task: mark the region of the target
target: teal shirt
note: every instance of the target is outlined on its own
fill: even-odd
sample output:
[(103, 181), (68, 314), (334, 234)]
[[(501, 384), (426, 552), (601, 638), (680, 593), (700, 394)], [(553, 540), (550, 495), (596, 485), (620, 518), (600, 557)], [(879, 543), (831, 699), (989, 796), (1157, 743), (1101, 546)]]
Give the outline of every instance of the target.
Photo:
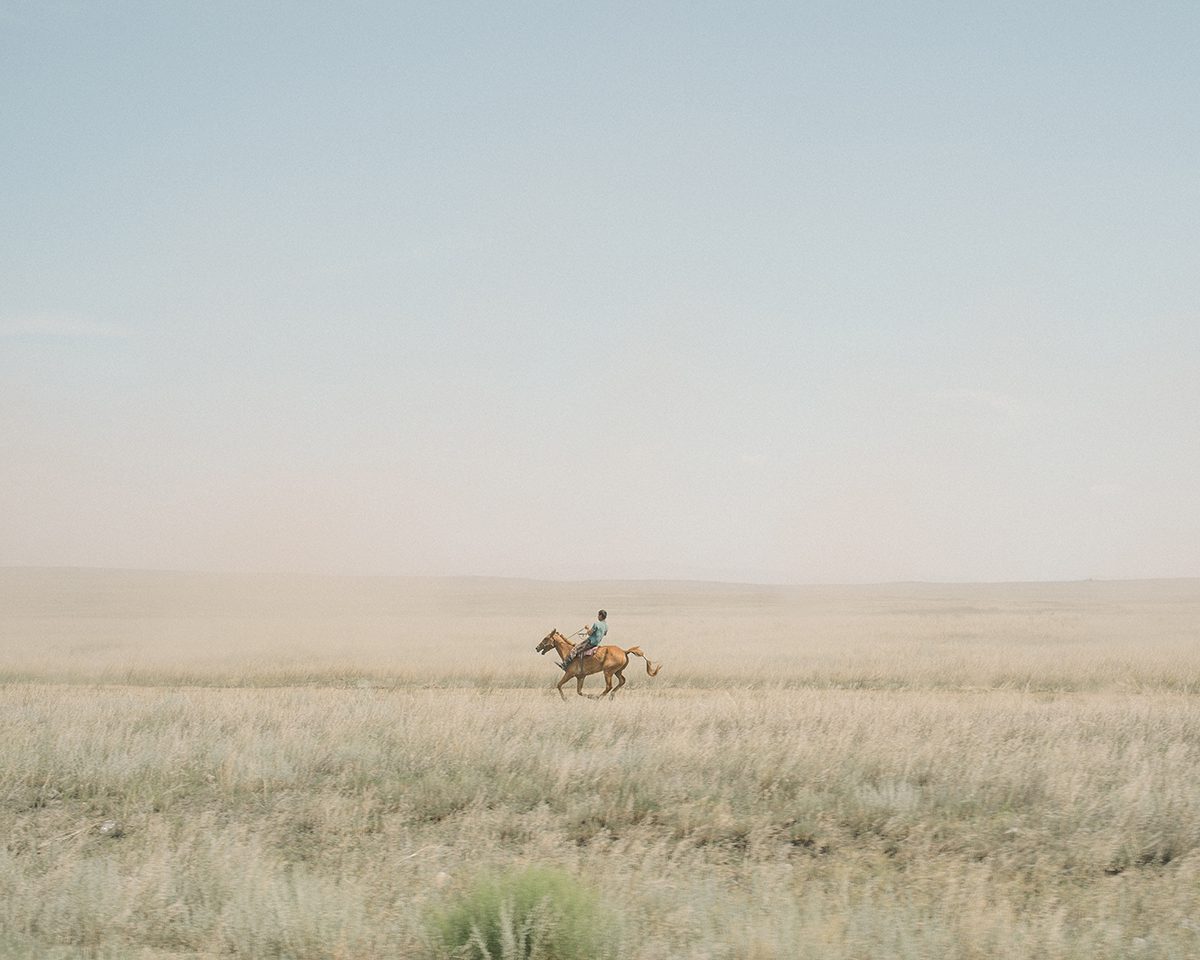
[(592, 626), (589, 631), (586, 641), (591, 648), (599, 645), (607, 633), (607, 623), (597, 620)]

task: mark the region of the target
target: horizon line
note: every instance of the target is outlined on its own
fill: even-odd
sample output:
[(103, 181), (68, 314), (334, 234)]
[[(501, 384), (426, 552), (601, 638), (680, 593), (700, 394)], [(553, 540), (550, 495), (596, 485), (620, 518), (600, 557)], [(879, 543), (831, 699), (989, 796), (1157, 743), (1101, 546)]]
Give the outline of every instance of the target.
[(487, 581), (521, 583), (572, 584), (626, 583), (633, 584), (682, 584), (742, 587), (807, 588), (917, 586), (1001, 586), (1103, 583), (1120, 584), (1200, 581), (1200, 576), (1088, 577), (1065, 579), (960, 580), (948, 579), (910, 579), (843, 581), (766, 581), (680, 577), (600, 577), (560, 578), (482, 574), (339, 573), (333, 572), (262, 570), (219, 570), (194, 568), (27, 564), (0, 564), (0, 572), (23, 571), (183, 575), (201, 577), (260, 577), (343, 580), (454, 581)]

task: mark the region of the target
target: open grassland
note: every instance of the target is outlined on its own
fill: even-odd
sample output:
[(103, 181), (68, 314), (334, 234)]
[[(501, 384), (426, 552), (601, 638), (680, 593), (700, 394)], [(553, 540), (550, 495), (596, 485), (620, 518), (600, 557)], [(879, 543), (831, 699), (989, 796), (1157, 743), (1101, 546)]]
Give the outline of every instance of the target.
[[(1200, 944), (1200, 583), (1171, 583), (785, 589), (691, 585), (329, 580), (6, 571), (0, 584), (0, 954), (21, 957), (436, 957), (428, 921), (483, 874), (527, 864), (559, 869), (596, 897), (613, 958), (1196, 958)], [(561, 701), (548, 690), (557, 673), (531, 649), (551, 626), (574, 630), (601, 602), (612, 612), (612, 641), (640, 645), (665, 669), (651, 680), (638, 662), (615, 702)]]

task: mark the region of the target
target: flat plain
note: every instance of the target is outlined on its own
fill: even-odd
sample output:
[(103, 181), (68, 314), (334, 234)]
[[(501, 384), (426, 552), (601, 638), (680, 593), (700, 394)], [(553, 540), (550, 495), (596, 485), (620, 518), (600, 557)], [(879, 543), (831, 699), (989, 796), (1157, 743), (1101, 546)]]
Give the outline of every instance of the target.
[[(7, 569), (0, 584), (0, 955), (21, 957), (274, 958), (438, 957), (428, 919), (482, 875), (530, 864), (558, 869), (594, 899), (613, 958), (1193, 958), (1200, 955), (1200, 581), (823, 587), (302, 577)], [(610, 611), (610, 643), (640, 646), (663, 671), (652, 679), (635, 660), (615, 701), (554, 695), (558, 671), (532, 649), (551, 627), (575, 631), (602, 605)]]

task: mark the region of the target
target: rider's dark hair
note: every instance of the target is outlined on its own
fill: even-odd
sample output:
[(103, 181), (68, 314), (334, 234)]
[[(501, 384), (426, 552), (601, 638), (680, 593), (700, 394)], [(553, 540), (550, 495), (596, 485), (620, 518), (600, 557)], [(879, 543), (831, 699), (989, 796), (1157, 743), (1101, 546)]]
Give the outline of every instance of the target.
[(602, 609), (598, 613), (598, 618), (602, 620), (607, 618), (607, 612)]

